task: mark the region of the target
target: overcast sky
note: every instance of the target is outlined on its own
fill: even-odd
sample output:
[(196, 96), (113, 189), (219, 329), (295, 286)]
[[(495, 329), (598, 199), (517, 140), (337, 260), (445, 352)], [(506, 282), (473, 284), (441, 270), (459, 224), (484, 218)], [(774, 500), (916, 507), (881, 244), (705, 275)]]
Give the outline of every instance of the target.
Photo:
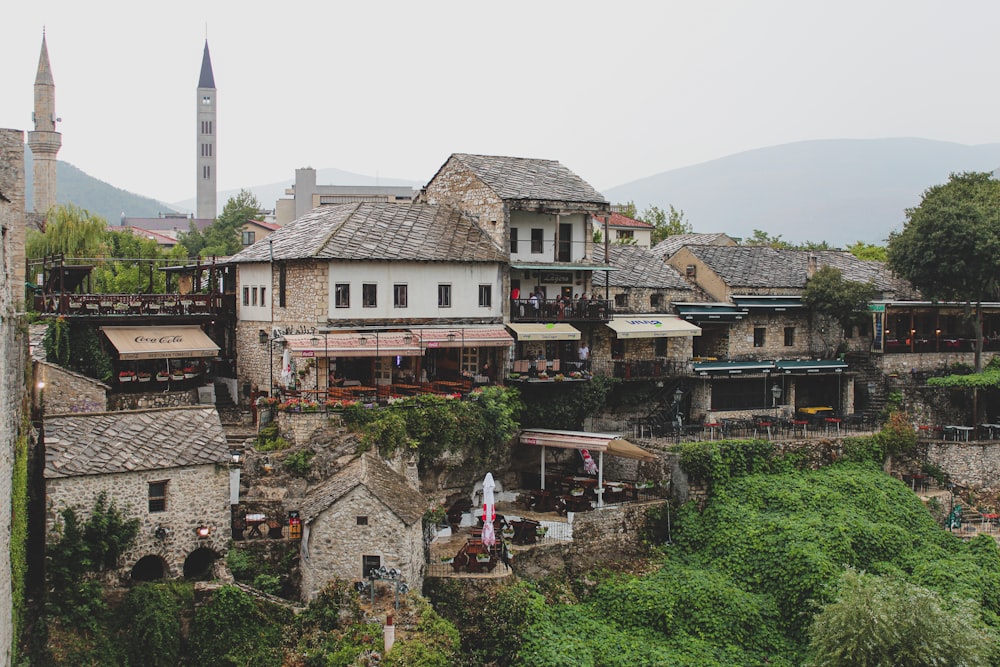
[(972, 144), (1000, 142), (996, 38), (1000, 6), (995, 0), (845, 0), (823, 3), (798, 0), (472, 1), (237, 2), (173, 0), (161, 3), (51, 0), (43, 2), (12, 1), (4, 11), (0, 58), (4, 71), (0, 127), (31, 130), (32, 86), (45, 27), (64, 144), (58, 157), (115, 186), (170, 203), (195, 196), (196, 88), (207, 29), (218, 95), (219, 190), (290, 180), (296, 167), (335, 168), (368, 175), (427, 181), (453, 151), (557, 159), (599, 189), (753, 148), (808, 139), (918, 137)]

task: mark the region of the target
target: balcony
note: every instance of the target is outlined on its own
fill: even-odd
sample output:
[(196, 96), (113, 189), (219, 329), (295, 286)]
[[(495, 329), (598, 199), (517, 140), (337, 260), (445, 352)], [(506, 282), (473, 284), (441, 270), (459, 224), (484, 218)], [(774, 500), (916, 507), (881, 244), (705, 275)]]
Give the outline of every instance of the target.
[(219, 294), (62, 294), (37, 294), (34, 299), (35, 310), (42, 316), (60, 316), (111, 319), (128, 316), (204, 316), (214, 318), (218, 317), (235, 316), (235, 296)]
[(664, 358), (638, 359), (592, 359), (592, 371), (598, 374), (621, 379), (627, 381), (631, 380), (636, 381), (674, 377), (691, 374), (690, 362), (673, 360)]
[(612, 318), (613, 302), (609, 300), (592, 299), (585, 302), (558, 302), (554, 300), (545, 300), (539, 303), (534, 302), (530, 299), (511, 299), (510, 322), (554, 322), (558, 321), (573, 322), (607, 322)]

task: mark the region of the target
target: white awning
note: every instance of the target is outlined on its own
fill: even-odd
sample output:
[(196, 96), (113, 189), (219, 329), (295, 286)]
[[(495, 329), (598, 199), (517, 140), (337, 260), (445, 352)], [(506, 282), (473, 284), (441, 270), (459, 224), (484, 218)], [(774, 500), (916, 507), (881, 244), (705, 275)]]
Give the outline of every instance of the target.
[(100, 328), (118, 351), (120, 360), (216, 357), (220, 349), (202, 329), (196, 325), (178, 326), (154, 326), (116, 327), (109, 326)]
[(592, 452), (606, 452), (610, 455), (626, 458), (648, 461), (654, 461), (656, 456), (648, 452), (614, 434), (601, 434), (595, 433), (546, 429), (523, 430), (520, 435), (520, 440), (522, 444), (571, 449), (586, 449)]
[(518, 341), (553, 340), (580, 340), (581, 336), (580, 331), (568, 324), (562, 323), (511, 323), (507, 325), (517, 336)]
[(687, 337), (694, 336), (700, 336), (702, 332), (701, 328), (681, 319), (674, 315), (652, 314), (641, 314), (639, 315), (623, 316), (604, 323), (615, 332), (618, 339), (633, 338)]

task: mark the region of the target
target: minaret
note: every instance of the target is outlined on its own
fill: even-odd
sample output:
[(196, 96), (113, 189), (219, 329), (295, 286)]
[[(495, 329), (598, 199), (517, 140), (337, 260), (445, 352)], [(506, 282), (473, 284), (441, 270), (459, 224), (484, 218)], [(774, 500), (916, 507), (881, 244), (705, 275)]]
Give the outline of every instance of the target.
[(216, 190), (217, 176), (216, 164), (217, 160), (216, 141), (216, 91), (208, 44), (206, 39), (197, 93), (198, 98), (197, 117), (197, 196), (196, 217), (204, 219), (215, 219), (217, 215), (217, 194)]
[(55, 131), (56, 123), (62, 120), (55, 115), (55, 88), (50, 66), (44, 31), (34, 89), (34, 110), (33, 114), (34, 130), (28, 133), (28, 144), (33, 156), (33, 202), (34, 212), (44, 216), (56, 202), (57, 170), (57, 154), (61, 146), (61, 133)]

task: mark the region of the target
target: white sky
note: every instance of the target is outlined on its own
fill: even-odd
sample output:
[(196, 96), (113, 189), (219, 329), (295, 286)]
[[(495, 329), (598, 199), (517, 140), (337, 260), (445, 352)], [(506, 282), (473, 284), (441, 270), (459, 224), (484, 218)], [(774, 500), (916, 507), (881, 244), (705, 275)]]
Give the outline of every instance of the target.
[(160, 3), (63, 0), (15, 1), (4, 10), (0, 58), (3, 68), (0, 126), (30, 130), (34, 79), (45, 26), (64, 143), (58, 157), (115, 186), (170, 203), (195, 196), (196, 89), (207, 27), (218, 97), (219, 190), (290, 180), (296, 167), (329, 168), (426, 182), (453, 151), (557, 159), (599, 189), (753, 148), (809, 139), (915, 137), (975, 144), (999, 142), (996, 30), (1000, 23), (1000, 4), (992, 0), (843, 0), (823, 3), (799, 0), (574, 0), (307, 2), (176, 0)]

